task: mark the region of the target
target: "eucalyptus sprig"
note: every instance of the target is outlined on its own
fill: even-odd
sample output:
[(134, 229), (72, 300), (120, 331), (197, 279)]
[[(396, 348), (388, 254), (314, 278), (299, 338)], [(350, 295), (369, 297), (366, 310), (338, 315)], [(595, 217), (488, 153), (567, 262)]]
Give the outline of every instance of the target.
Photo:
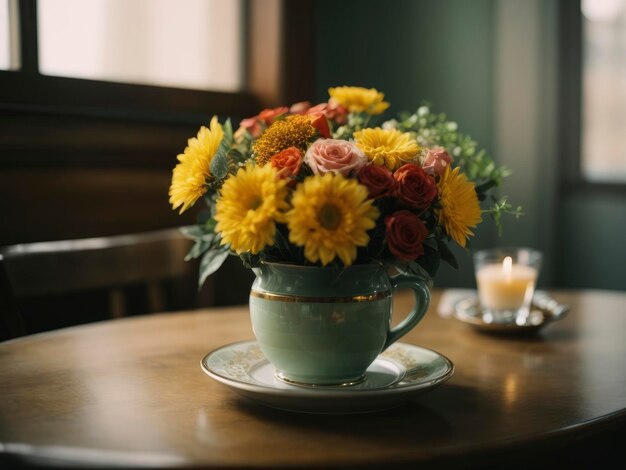
[(508, 202), (508, 196), (504, 196), (498, 200), (494, 197), (491, 198), (494, 204), (490, 209), (481, 211), (490, 215), (494, 222), (498, 230), (498, 235), (502, 236), (503, 227), (501, 221), (502, 214), (508, 214), (513, 216), (517, 219), (524, 215), (521, 206), (514, 207), (513, 205)]

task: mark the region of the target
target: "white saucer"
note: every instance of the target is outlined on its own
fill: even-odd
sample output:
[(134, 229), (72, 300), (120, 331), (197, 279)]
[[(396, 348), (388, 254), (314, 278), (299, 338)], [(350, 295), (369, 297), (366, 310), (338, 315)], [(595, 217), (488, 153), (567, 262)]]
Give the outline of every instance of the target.
[(201, 364), (203, 371), (216, 380), (230, 387), (242, 395), (258, 403), (275, 408), (292, 411), (314, 413), (352, 413), (377, 411), (391, 408), (405, 404), (418, 395), (426, 392), (449, 379), (453, 375), (454, 367), (451, 361), (437, 352), (424, 348), (404, 343), (396, 343), (377, 358), (367, 371), (365, 380), (357, 385), (346, 387), (326, 387), (312, 388), (286, 384), (275, 377), (275, 369), (264, 356), (256, 341), (247, 341), (224, 346), (210, 353), (202, 359)]
[(518, 319), (517, 321), (503, 322), (491, 322), (485, 321), (477, 296), (471, 296), (456, 302), (454, 305), (453, 317), (469, 325), (478, 330), (491, 333), (506, 334), (529, 333), (535, 332), (542, 328), (548, 324), (564, 318), (569, 311), (569, 307), (556, 301), (547, 294), (541, 291), (536, 291), (532, 303), (529, 314), (526, 318)]

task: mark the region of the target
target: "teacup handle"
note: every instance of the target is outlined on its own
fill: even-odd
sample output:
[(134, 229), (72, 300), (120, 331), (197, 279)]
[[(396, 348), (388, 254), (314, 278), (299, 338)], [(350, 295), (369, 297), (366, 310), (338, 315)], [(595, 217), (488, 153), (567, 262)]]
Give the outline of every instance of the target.
[(402, 322), (388, 332), (386, 341), (384, 346), (383, 351), (417, 325), (427, 312), (430, 301), (430, 292), (421, 278), (407, 274), (399, 274), (394, 276), (390, 276), (390, 280), (394, 291), (399, 288), (404, 287), (411, 289), (413, 291), (415, 299), (415, 305), (411, 311)]

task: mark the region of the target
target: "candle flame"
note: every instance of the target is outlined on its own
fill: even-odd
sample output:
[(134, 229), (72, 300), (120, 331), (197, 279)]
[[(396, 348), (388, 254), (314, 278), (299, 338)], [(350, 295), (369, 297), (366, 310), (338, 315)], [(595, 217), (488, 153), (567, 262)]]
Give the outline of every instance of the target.
[(502, 265), (502, 270), (504, 275), (507, 280), (510, 280), (512, 276), (512, 258), (508, 256), (504, 258)]

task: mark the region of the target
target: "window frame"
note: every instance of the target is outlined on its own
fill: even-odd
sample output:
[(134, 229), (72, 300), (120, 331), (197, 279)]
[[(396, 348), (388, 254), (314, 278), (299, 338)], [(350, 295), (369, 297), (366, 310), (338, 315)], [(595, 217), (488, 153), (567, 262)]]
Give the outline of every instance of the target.
[[(45, 112), (55, 111), (65, 113), (130, 118), (145, 120), (155, 119), (159, 120), (186, 121), (208, 113), (245, 115), (255, 111), (258, 106), (258, 101), (253, 94), (244, 91), (238, 92), (223, 92), (196, 90), (61, 77), (43, 75), (39, 71), (37, 0), (21, 0), (19, 4), (19, 31), (21, 56), (20, 61), (21, 67), (16, 70), (0, 71), (0, 107), (5, 110), (39, 110)], [(246, 14), (247, 2), (244, 2), (244, 18)]]
[(626, 182), (594, 181), (585, 178), (582, 168), (582, 125), (583, 103), (582, 95), (583, 89), (583, 22), (581, 8), (581, 1), (560, 0), (559, 5), (560, 14), (559, 37), (560, 47), (559, 80), (561, 86), (559, 92), (559, 138), (561, 153), (560, 163), (562, 179), (561, 186), (564, 192), (571, 193), (617, 194), (626, 195)]
[[(0, 131), (0, 166), (47, 162), (51, 164), (83, 161), (80, 155), (89, 152), (90, 163), (115, 163), (116, 156), (126, 153), (127, 142), (132, 140), (137, 149), (137, 160), (120, 157), (117, 163), (127, 165), (155, 163), (171, 166), (172, 156), (163, 152), (163, 146), (174, 141), (178, 143), (191, 136), (190, 130), (208, 122), (211, 116), (240, 118), (256, 115), (262, 108), (283, 105), (296, 101), (311, 100), (314, 94), (314, 12), (314, 0), (243, 0), (243, 41), (245, 48), (243, 91), (237, 92), (205, 91), (41, 75), (38, 69), (37, 0), (19, 0), (20, 69), (0, 71), (0, 120), (8, 122), (10, 130)], [(92, 142), (83, 144), (71, 142), (69, 153), (61, 150), (69, 145), (67, 137), (76, 130), (93, 133), (95, 140), (106, 139), (107, 151), (99, 157)], [(28, 128), (32, 120), (48, 133), (45, 142), (33, 137)], [(54, 149), (49, 159), (41, 154), (45, 146)], [(102, 126), (110, 128), (111, 132), (102, 131)]]

